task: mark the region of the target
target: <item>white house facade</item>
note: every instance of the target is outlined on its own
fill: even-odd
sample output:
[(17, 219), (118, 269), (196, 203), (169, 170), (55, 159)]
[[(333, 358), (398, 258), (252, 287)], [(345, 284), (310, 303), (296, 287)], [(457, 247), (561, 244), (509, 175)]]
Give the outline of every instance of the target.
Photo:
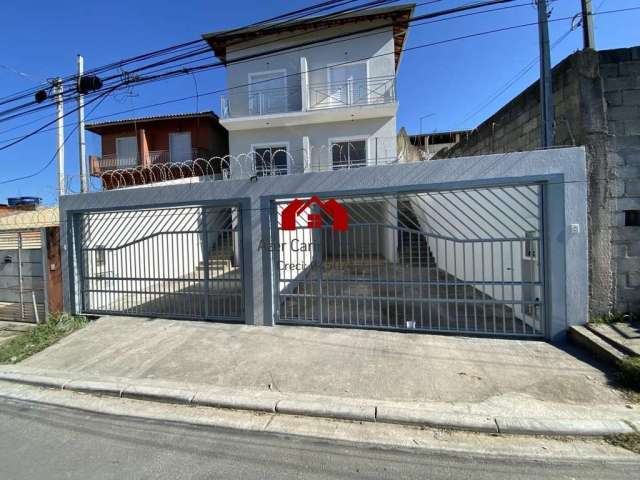
[(403, 5), (392, 8), (368, 10), (346, 16), (323, 17), (258, 29), (249, 28), (203, 35), (218, 57), (227, 63), (228, 94), (221, 99), (221, 123), (229, 130), (231, 177), (253, 171), (259, 176), (323, 171), (391, 163), (397, 160), (396, 117), (398, 106), (396, 94), (396, 78), (407, 25), (414, 5)]

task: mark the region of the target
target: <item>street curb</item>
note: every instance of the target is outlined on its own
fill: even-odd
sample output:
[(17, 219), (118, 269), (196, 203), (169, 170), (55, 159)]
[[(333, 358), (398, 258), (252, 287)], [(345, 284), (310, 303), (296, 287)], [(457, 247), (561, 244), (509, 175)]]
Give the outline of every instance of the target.
[(495, 419), (500, 433), (531, 435), (548, 435), (550, 431), (554, 431), (554, 435), (571, 436), (602, 436), (629, 433), (635, 433), (634, 429), (626, 422), (622, 420), (581, 420), (581, 421), (557, 419), (549, 420), (533, 420), (525, 418), (508, 418), (498, 417)]
[(195, 393), (191, 405), (195, 405), (207, 407), (257, 411), (275, 413), (278, 400), (279, 399), (258, 394), (254, 395), (248, 395), (238, 394), (231, 397), (230, 396), (215, 390), (207, 390)]
[(382, 422), (426, 426), (438, 428), (447, 428), (461, 430), (469, 430), (486, 433), (499, 433), (496, 423), (493, 417), (473, 416), (473, 415), (441, 413), (425, 409), (377, 406), (377, 421)]
[(188, 405), (191, 403), (196, 394), (195, 391), (180, 389), (170, 389), (158, 387), (154, 387), (143, 385), (126, 385), (122, 391), (122, 397), (126, 398), (151, 401), (163, 403), (181, 404)]
[(364, 405), (351, 405), (334, 401), (325, 402), (313, 401), (308, 401), (293, 399), (280, 400), (276, 407), (276, 412), (284, 414), (323, 417), (345, 420), (365, 421), (376, 422), (376, 407)]
[(337, 398), (298, 399), (271, 392), (248, 393), (218, 390), (211, 388), (200, 391), (165, 387), (53, 377), (26, 373), (0, 371), (0, 380), (34, 386), (79, 392), (95, 395), (102, 395), (163, 403), (274, 413), (289, 415), (320, 417), (363, 422), (374, 422), (460, 430), (484, 433), (495, 433), (527, 435), (586, 436), (602, 436), (640, 431), (640, 420), (599, 420), (541, 419), (513, 417), (500, 417), (450, 413), (398, 405), (375, 405), (371, 402), (350, 402)]
[(118, 397), (122, 397), (124, 386), (114, 383), (93, 381), (71, 380), (63, 385), (62, 389), (76, 392), (101, 395)]

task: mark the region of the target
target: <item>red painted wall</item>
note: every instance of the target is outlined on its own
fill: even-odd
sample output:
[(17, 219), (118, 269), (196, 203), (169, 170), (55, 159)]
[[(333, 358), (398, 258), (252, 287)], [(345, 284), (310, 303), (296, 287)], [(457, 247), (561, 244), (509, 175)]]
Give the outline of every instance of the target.
[(184, 119), (176, 118), (173, 119), (116, 125), (101, 128), (98, 133), (101, 137), (102, 155), (116, 154), (116, 138), (120, 137), (137, 136), (137, 130), (144, 129), (146, 135), (149, 150), (169, 150), (169, 133), (191, 132), (192, 148), (199, 148), (209, 151), (215, 156), (223, 156), (228, 154), (228, 132), (219, 124), (215, 118), (188, 118)]

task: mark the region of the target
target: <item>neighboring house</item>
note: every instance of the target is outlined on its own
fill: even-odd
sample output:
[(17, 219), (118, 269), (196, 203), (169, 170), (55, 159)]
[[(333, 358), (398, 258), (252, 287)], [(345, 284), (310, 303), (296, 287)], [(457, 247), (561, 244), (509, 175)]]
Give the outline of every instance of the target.
[[(211, 111), (205, 112), (146, 117), (88, 124), (85, 129), (101, 136), (102, 155), (90, 157), (91, 175), (100, 177), (105, 188), (109, 189), (118, 186), (152, 182), (169, 179), (205, 175), (221, 175), (224, 168), (223, 159), (228, 153), (228, 133), (220, 124), (216, 115)], [(127, 170), (134, 173), (122, 174)]]
[(365, 10), (360, 12), (279, 23), (274, 26), (250, 27), (202, 35), (217, 56), (225, 63), (251, 55), (281, 50), (294, 44), (306, 46), (226, 65), (229, 95), (221, 99), (221, 124), (229, 130), (230, 155), (238, 161), (232, 167), (232, 176), (263, 175), (277, 175), (358, 167), (395, 162), (397, 158), (396, 141), (396, 77), (413, 5), (400, 5), (395, 7)]
[(38, 319), (42, 322), (48, 313), (62, 312), (63, 308), (62, 297), (62, 278), (58, 207), (41, 207), (29, 204), (28, 209), (0, 217), (0, 320), (34, 322)]
[[(589, 180), (590, 309), (592, 314), (604, 314), (612, 311), (629, 312), (640, 312), (640, 45), (632, 48), (599, 51), (583, 50), (570, 55), (553, 68), (556, 146), (585, 145), (587, 153)], [(540, 149), (539, 102), (539, 87), (536, 81), (449, 149), (439, 152), (436, 158), (447, 158)]]

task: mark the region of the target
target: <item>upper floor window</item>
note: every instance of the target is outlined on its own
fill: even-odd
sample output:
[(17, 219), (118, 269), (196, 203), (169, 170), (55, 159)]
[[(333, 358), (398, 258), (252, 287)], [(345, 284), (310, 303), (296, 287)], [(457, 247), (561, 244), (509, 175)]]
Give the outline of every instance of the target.
[(249, 113), (252, 115), (260, 115), (286, 112), (288, 107), (286, 70), (275, 70), (249, 74)]
[(330, 141), (331, 157), (333, 169), (345, 169), (366, 166), (367, 162), (367, 143), (366, 139), (354, 139), (350, 140), (334, 140)]
[(253, 151), (255, 163), (255, 167), (257, 176), (282, 175), (286, 175), (288, 171), (288, 145), (283, 143), (278, 145), (258, 146), (253, 146)]
[(368, 103), (367, 72), (367, 66), (366, 62), (356, 62), (358, 63), (342, 64), (330, 66), (327, 70), (328, 82), (328, 98), (329, 104), (333, 106), (366, 104)]

